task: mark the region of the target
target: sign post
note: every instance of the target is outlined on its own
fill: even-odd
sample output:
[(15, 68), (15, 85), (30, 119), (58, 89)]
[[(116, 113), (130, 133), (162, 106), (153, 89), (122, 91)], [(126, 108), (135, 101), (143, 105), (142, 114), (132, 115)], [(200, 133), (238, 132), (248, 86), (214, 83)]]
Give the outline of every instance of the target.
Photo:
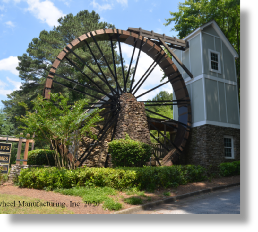
[(2, 173), (7, 174), (9, 169), (10, 160), (12, 144), (10, 143), (0, 143), (0, 165), (2, 168), (1, 174)]

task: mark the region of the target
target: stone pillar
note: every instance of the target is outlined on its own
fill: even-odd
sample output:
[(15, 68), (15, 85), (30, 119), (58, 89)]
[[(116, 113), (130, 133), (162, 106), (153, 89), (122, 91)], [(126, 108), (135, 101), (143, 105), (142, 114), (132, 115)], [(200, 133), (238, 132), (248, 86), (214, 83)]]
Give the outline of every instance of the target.
[(120, 97), (120, 104), (121, 108), (118, 120), (114, 139), (120, 139), (125, 138), (126, 132), (130, 137), (131, 139), (142, 142), (147, 144), (151, 144), (150, 135), (144, 103), (140, 102), (137, 102), (136, 98), (130, 93), (123, 93)]

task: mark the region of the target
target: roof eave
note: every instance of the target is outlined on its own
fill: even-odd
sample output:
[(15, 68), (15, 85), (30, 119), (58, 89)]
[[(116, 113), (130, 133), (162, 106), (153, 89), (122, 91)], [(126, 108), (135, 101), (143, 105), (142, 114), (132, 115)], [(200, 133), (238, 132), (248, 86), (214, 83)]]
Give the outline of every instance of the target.
[(236, 59), (240, 57), (234, 48), (228, 40), (227, 38), (221, 30), (219, 26), (218, 25), (215, 20), (211, 20), (211, 21), (203, 25), (195, 30), (184, 38), (182, 39), (187, 40), (189, 40), (190, 39), (201, 32), (203, 29), (210, 25), (211, 25), (218, 34), (224, 43), (228, 48), (234, 57)]

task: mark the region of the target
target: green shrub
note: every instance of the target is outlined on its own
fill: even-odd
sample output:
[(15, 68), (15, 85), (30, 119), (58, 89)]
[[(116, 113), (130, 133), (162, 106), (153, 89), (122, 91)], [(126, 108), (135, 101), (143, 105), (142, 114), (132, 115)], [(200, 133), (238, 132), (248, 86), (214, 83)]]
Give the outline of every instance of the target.
[(123, 201), (129, 204), (134, 205), (142, 204), (142, 199), (138, 197), (131, 197), (126, 199)]
[(203, 167), (199, 165), (198, 166), (192, 165), (184, 165), (186, 166), (182, 166), (183, 171), (187, 182), (195, 182), (202, 181), (207, 179), (206, 173), (206, 169)]
[(163, 195), (166, 196), (170, 196), (170, 192), (164, 192)]
[(228, 162), (222, 163), (219, 165), (220, 173), (221, 176), (225, 177), (227, 176), (240, 175), (240, 161), (235, 161), (231, 162)]
[[(105, 186), (121, 190), (124, 189), (131, 189), (144, 190), (152, 191), (160, 187), (165, 188), (174, 187), (194, 181), (195, 182), (204, 180), (205, 176), (205, 169), (199, 166), (187, 166), (175, 165), (170, 167), (123, 167), (117, 168), (92, 168), (84, 167), (73, 170), (64, 169), (64, 168), (59, 169), (55, 167), (50, 167), (46, 168), (40, 167), (34, 168), (22, 169), (18, 178), (18, 185), (22, 187), (51, 190), (53, 189), (64, 188), (66, 189), (78, 186), (83, 186), (90, 187), (94, 186), (103, 187)], [(194, 178), (190, 178), (189, 173), (195, 173)], [(195, 172), (193, 171), (194, 167), (198, 170)]]
[(150, 158), (152, 154), (152, 149), (150, 145), (138, 141), (132, 140), (127, 134), (125, 138), (126, 139), (113, 140), (113, 141), (109, 143), (109, 152), (112, 156), (112, 163), (117, 167), (141, 167), (146, 164), (146, 163)]
[(55, 162), (54, 157), (55, 151), (51, 150), (43, 149), (36, 149), (38, 150), (33, 150), (28, 152), (28, 159), (27, 164), (30, 165), (46, 165), (55, 166)]

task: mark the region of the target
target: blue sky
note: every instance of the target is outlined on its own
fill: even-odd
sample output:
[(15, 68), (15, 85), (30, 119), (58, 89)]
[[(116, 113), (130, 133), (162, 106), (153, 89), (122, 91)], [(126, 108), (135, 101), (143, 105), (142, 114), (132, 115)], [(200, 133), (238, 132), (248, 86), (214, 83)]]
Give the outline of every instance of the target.
[[(172, 25), (168, 27), (164, 26), (165, 19), (170, 17), (169, 11), (177, 11), (178, 1), (135, 0), (49, 0), (0, 0), (0, 40), (1, 44), (0, 57), (0, 100), (8, 99), (6, 94), (18, 89), (21, 83), (18, 72), (16, 69), (18, 62), (17, 56), (21, 56), (25, 52), (32, 39), (39, 36), (40, 31), (45, 30), (51, 30), (54, 25), (58, 25), (57, 19), (67, 14), (71, 13), (75, 15), (82, 10), (86, 10), (90, 11), (95, 10), (100, 16), (102, 21), (114, 24), (118, 29), (126, 29), (129, 27), (141, 28), (172, 36), (176, 36), (176, 32), (171, 32)], [(0, 109), (4, 106), (0, 101)], [(124, 58), (127, 60), (126, 53)]]

